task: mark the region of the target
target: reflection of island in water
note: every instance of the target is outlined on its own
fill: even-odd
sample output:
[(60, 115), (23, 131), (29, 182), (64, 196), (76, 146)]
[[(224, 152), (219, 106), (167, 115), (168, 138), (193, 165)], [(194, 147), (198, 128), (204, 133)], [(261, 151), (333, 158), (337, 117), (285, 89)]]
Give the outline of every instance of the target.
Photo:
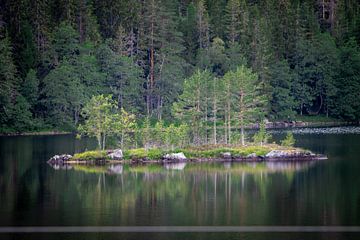
[(157, 174), (166, 173), (170, 171), (179, 172), (212, 172), (227, 173), (225, 172), (234, 173), (246, 173), (257, 174), (283, 172), (293, 172), (303, 170), (308, 168), (317, 163), (314, 161), (307, 161), (305, 162), (277, 162), (245, 163), (228, 162), (222, 163), (189, 163), (183, 162), (159, 164), (140, 164), (136, 165), (124, 164), (94, 165), (69, 165), (65, 164), (63, 165), (53, 164), (55, 165), (48, 164), (56, 170), (70, 170), (81, 171), (89, 173), (104, 173), (113, 175), (115, 174), (138, 173)]

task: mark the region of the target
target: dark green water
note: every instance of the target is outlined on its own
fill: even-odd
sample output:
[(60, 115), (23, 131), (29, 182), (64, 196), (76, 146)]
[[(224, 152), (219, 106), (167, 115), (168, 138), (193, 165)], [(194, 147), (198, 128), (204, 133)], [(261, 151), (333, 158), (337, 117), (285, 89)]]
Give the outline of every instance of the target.
[[(122, 174), (92, 173), (75, 170), (56, 170), (45, 163), (51, 156), (61, 153), (71, 153), (94, 147), (94, 143), (88, 140), (78, 141), (72, 136), (40, 136), (0, 137), (0, 226), (174, 226), (198, 226), (211, 225), (218, 226), (229, 225), (234, 226), (275, 225), (344, 225), (360, 226), (360, 135), (353, 134), (341, 135), (319, 135), (295, 135), (298, 146), (305, 147), (318, 153), (326, 153), (330, 160), (304, 165), (225, 165), (188, 165), (182, 170), (173, 171), (169, 170), (138, 172), (124, 170)], [(360, 233), (193, 233), (85, 233), (79, 234), (58, 233), (54, 234), (42, 233), (30, 234), (0, 234), (0, 239), (236, 239), (360, 239)]]

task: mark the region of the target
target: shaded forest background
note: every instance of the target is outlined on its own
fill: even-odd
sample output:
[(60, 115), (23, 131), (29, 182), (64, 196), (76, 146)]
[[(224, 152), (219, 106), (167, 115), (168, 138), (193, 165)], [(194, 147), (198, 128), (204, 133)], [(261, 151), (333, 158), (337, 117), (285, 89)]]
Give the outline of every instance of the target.
[(146, 115), (156, 119), (173, 120), (172, 107), (182, 93), (184, 80), (189, 77), (197, 70), (208, 70), (213, 77), (221, 78), (225, 73), (242, 65), (249, 67), (258, 75), (258, 84), (267, 100), (266, 117), (272, 120), (294, 120), (299, 115), (322, 115), (354, 121), (360, 121), (360, 5), (358, 0), (200, 0), (121, 0), (0, 0), (0, 132), (25, 131), (35, 131), (44, 129), (73, 130), (82, 121), (81, 110), (93, 95), (112, 94), (119, 105), (142, 120)]

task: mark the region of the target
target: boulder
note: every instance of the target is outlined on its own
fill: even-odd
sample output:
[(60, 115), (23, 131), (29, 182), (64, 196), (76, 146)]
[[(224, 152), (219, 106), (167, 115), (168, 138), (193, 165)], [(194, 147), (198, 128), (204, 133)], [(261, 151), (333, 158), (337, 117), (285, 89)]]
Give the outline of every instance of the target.
[(225, 153), (221, 153), (221, 156), (226, 159), (228, 159), (232, 157), (231, 153), (229, 152), (223, 152)]
[(183, 155), (185, 154), (181, 152), (179, 153), (173, 153), (167, 154), (162, 158), (166, 159), (171, 160), (183, 161), (187, 159), (185, 155)]
[(256, 158), (257, 156), (257, 154), (256, 153), (253, 153), (249, 154), (245, 157), (248, 158)]
[(49, 159), (48, 162), (48, 163), (55, 164), (62, 164), (66, 161), (67, 161), (72, 158), (72, 155), (67, 154), (64, 154), (60, 155), (56, 155)]
[(273, 150), (271, 151), (264, 156), (270, 158), (283, 157), (289, 156), (292, 154), (284, 151), (278, 150)]
[(117, 160), (121, 160), (123, 157), (123, 153), (121, 149), (116, 149), (107, 155), (110, 159)]

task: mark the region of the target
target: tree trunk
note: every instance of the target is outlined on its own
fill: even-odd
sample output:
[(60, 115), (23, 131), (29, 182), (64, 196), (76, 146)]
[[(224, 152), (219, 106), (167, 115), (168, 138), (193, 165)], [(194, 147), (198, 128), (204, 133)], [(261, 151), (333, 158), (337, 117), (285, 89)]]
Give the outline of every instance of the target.
[(155, 66), (154, 59), (154, 50), (153, 45), (150, 50), (150, 78), (149, 95), (149, 112), (151, 112), (152, 104), (152, 99), (154, 84), (154, 70)]
[(97, 137), (98, 146), (101, 151), (102, 148), (102, 142), (101, 144), (102, 140), (101, 133), (100, 135), (97, 135), (96, 139)]
[(224, 120), (224, 129), (223, 127), (224, 131), (225, 144), (228, 144), (228, 140), (227, 127), (227, 113), (225, 113)]
[(217, 123), (216, 125), (217, 119), (217, 104), (216, 87), (216, 78), (214, 78), (214, 82), (213, 86), (214, 92), (213, 91), (214, 96), (213, 101), (213, 119), (214, 117), (213, 122), (213, 136), (214, 144), (217, 144)]
[(228, 99), (227, 108), (228, 108), (227, 113), (228, 114), (227, 119), (228, 127), (227, 125), (228, 129), (228, 142), (230, 145), (231, 141), (231, 112), (230, 99)]
[(244, 105), (243, 101), (244, 95), (242, 91), (240, 91), (240, 114), (239, 118), (241, 127), (241, 143), (244, 147), (245, 144), (244, 131), (244, 118), (243, 114), (244, 110)]
[(125, 136), (124, 131), (122, 131), (121, 134), (121, 149), (125, 148), (124, 147), (124, 134)]
[(106, 135), (104, 132), (103, 137), (103, 143), (102, 150), (105, 150), (106, 140)]

